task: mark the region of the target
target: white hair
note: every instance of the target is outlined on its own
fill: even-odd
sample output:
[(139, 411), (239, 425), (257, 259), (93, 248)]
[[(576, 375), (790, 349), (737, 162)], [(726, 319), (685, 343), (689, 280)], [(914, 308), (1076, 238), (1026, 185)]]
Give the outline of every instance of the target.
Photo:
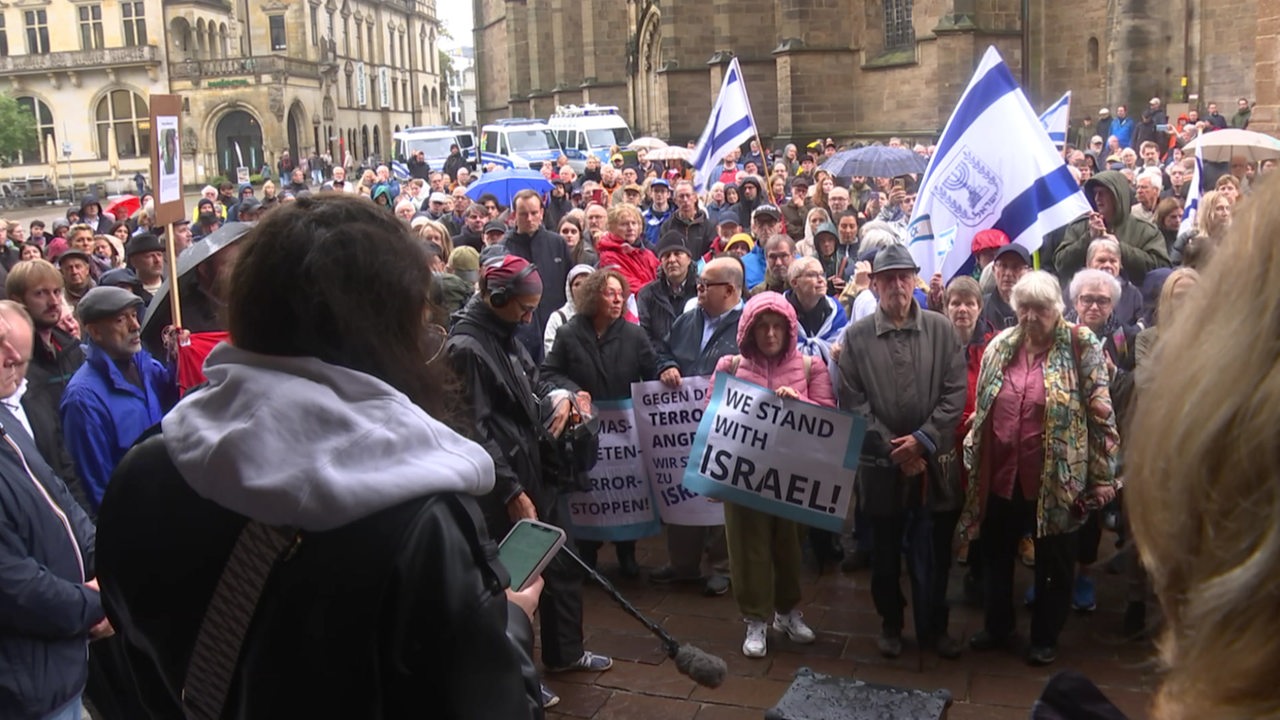
[(1118, 258), (1122, 257), (1119, 242), (1112, 237), (1100, 237), (1092, 241), (1087, 248), (1086, 259), (1086, 264), (1092, 261), (1098, 251), (1105, 250), (1109, 251)]
[(787, 274), (788, 284), (794, 283), (802, 274), (816, 268), (820, 273), (823, 270), (820, 261), (814, 257), (802, 257), (793, 261), (789, 267)]
[(1018, 280), (1012, 289), (1010, 303), (1016, 312), (1021, 305), (1033, 305), (1054, 309), (1059, 316), (1064, 312), (1064, 305), (1060, 284), (1054, 276), (1044, 271), (1030, 271)]
[(902, 240), (893, 227), (886, 222), (877, 220), (866, 223), (860, 231), (860, 254), (865, 254), (872, 251), (876, 252), (891, 245), (903, 244)]
[(1145, 179), (1152, 183), (1157, 190), (1163, 190), (1163, 174), (1158, 168), (1147, 168), (1140, 172), (1137, 176), (1135, 183), (1140, 182)]
[(1096, 269), (1082, 269), (1072, 277), (1069, 287), (1069, 294), (1073, 305), (1077, 300), (1079, 295), (1086, 287), (1105, 286), (1111, 296), (1113, 303), (1120, 299), (1122, 292), (1121, 285), (1117, 279), (1104, 271)]

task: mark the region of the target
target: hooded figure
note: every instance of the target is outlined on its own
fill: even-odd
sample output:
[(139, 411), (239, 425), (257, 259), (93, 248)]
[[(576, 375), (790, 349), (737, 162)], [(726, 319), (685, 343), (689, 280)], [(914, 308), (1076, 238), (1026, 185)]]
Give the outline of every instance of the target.
[[(741, 183), (740, 198), (737, 207), (741, 226), (746, 229), (751, 227), (752, 214), (758, 205), (765, 204), (764, 189), (758, 177), (750, 176), (743, 179)], [(755, 198), (749, 198), (746, 189), (749, 185), (755, 188)]]
[(557, 332), (561, 326), (568, 322), (576, 313), (575, 301), (572, 292), (572, 286), (575, 279), (589, 275), (596, 270), (593, 266), (586, 264), (579, 264), (571, 268), (567, 276), (565, 287), (566, 301), (562, 307), (552, 312), (547, 321), (544, 333), (544, 344), (545, 352), (549, 353), (554, 342)]
[[(83, 196), (79, 212), (80, 222), (93, 226), (95, 234), (108, 234), (115, 223), (114, 218), (104, 212), (97, 195), (90, 193)], [(92, 207), (93, 218), (87, 214)]]
[(1160, 231), (1152, 224), (1134, 217), (1130, 213), (1132, 199), (1127, 179), (1119, 171), (1106, 171), (1095, 176), (1085, 183), (1083, 190), (1097, 214), (1101, 215), (1105, 228), (1090, 227), (1095, 215), (1090, 214), (1077, 219), (1068, 226), (1063, 241), (1055, 250), (1054, 263), (1060, 277), (1069, 278), (1085, 266), (1088, 247), (1099, 231), (1115, 236), (1120, 245), (1123, 271), (1134, 284), (1140, 286), (1147, 272), (1170, 265), (1166, 243)]
[(390, 193), (390, 187), (384, 183), (379, 183), (372, 188), (371, 198), (375, 204), (391, 209), (392, 197)]

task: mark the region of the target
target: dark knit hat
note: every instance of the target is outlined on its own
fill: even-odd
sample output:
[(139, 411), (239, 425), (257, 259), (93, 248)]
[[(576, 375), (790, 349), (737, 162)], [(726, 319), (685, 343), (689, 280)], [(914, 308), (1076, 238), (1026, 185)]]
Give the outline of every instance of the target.
[(679, 232), (671, 231), (663, 235), (656, 246), (655, 253), (660, 259), (667, 253), (673, 251), (679, 251), (691, 254), (684, 237)]

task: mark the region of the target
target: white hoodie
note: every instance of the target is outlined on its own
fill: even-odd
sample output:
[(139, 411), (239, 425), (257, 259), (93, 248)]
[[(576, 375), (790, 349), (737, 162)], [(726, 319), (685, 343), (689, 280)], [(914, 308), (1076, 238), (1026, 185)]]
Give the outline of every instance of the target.
[(412, 403), (404, 394), (372, 376), (310, 358), (267, 356), (248, 352), (223, 343), (210, 352), (204, 367), (210, 385), (185, 397), (162, 421), (166, 448), (177, 469), (197, 494), (230, 510), (271, 525), (296, 527), (313, 531), (331, 530), (413, 498), (450, 491), (482, 496), (493, 488), (495, 475), (492, 459), (481, 446), (459, 435)]

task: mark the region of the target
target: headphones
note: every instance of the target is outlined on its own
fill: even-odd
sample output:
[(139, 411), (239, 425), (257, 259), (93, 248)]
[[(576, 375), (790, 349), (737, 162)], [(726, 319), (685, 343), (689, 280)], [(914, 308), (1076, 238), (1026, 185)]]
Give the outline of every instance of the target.
[(495, 308), (502, 308), (508, 305), (512, 296), (512, 288), (519, 285), (522, 280), (534, 272), (538, 268), (533, 263), (529, 263), (526, 267), (521, 270), (514, 278), (496, 287), (489, 288), (490, 304)]

